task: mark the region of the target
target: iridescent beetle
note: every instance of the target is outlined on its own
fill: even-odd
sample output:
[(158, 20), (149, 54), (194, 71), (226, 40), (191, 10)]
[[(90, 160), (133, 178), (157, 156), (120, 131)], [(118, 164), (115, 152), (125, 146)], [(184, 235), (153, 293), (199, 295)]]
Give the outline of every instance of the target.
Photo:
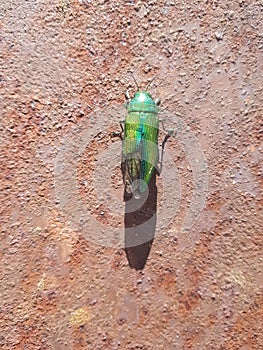
[(133, 78), (138, 90), (131, 99), (127, 91), (125, 94), (127, 114), (125, 120), (120, 122), (123, 134), (122, 161), (122, 171), (125, 190), (126, 194), (133, 194), (136, 199), (140, 198), (142, 194), (147, 188), (151, 179), (155, 172), (160, 175), (162, 165), (164, 145), (173, 132), (167, 130), (167, 134), (162, 144), (162, 151), (161, 160), (159, 163), (158, 137), (160, 122), (164, 128), (163, 122), (158, 118), (160, 99), (154, 100), (148, 91), (149, 83), (145, 91), (139, 91), (138, 85), (134, 77)]

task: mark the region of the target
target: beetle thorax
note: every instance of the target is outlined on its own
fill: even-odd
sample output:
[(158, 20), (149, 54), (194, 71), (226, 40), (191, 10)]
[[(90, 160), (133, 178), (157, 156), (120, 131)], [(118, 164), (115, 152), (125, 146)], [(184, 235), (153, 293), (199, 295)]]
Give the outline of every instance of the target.
[(156, 113), (158, 112), (158, 108), (155, 102), (149, 92), (145, 91), (140, 91), (136, 93), (135, 93), (134, 97), (131, 100), (128, 106), (128, 112), (141, 112), (152, 113)]

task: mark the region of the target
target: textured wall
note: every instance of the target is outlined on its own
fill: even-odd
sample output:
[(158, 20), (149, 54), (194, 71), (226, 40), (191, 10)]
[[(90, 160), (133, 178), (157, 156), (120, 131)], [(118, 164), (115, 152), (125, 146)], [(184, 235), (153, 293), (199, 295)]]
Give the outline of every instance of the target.
[[(0, 125), (1, 189), (0, 342), (2, 350), (122, 349), (249, 350), (262, 348), (263, 301), (262, 296), (262, 74), (262, 1), (180, 1), (2, 0), (0, 6), (0, 96), (1, 116)], [(117, 121), (125, 117), (123, 92), (128, 89), (132, 95), (137, 90), (128, 71), (133, 73), (142, 90), (152, 78), (156, 77), (149, 89), (153, 96), (162, 99), (161, 119), (177, 132), (166, 142), (163, 172), (145, 201), (134, 216), (122, 199), (123, 188), (120, 167), (121, 140), (111, 134), (119, 128)], [(138, 237), (142, 239), (140, 246), (132, 246)], [(160, 132), (160, 144), (166, 133)]]

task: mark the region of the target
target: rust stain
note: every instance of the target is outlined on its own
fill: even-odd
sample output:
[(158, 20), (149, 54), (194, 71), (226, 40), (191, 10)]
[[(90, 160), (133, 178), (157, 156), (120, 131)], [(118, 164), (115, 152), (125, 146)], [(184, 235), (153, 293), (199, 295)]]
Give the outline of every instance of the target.
[[(258, 1), (226, 3), (221, 1), (191, 2), (155, 2), (129, 1), (124, 3), (63, 0), (42, 2), (21, 6), (20, 2), (2, 2), (0, 57), (2, 71), (0, 75), (1, 99), (0, 141), (1, 147), (1, 222), (0, 257), (1, 297), (0, 346), (2, 350), (72, 349), (198, 349), (233, 350), (260, 349), (262, 345), (262, 292), (260, 288), (262, 264), (261, 234), (262, 228), (261, 212), (263, 179), (261, 162), (262, 132), (260, 94), (262, 86), (260, 71), (260, 10)], [(205, 215), (201, 216), (193, 232), (198, 231), (201, 238), (189, 253), (179, 249), (177, 242), (181, 222), (192, 200), (193, 189), (193, 173), (189, 171), (189, 159), (175, 137), (170, 142), (170, 151), (181, 182), (182, 196), (174, 218), (154, 241), (144, 269), (140, 274), (129, 267), (125, 254), (87, 241), (81, 232), (74, 232), (70, 224), (57, 207), (54, 185), (54, 169), (63, 138), (83, 120), (91, 120), (91, 113), (123, 101), (123, 92), (128, 88), (132, 93), (136, 90), (127, 72), (132, 71), (143, 87), (153, 76), (157, 76), (150, 89), (154, 96), (160, 94), (164, 105), (169, 107), (170, 119), (179, 112), (202, 147), (208, 164), (210, 185)], [(95, 190), (88, 181), (94, 174), (96, 157), (111, 145), (110, 132), (117, 131), (109, 127), (93, 139), (79, 159), (77, 171), (78, 195), (99, 223), (116, 228), (123, 226), (123, 213), (114, 216), (106, 202), (99, 203)], [(233, 171), (233, 164), (242, 164), (246, 171), (241, 184), (236, 180), (225, 182), (224, 173)], [(111, 190), (122, 195), (122, 182), (119, 168), (111, 169)], [(158, 179), (158, 205), (165, 205), (162, 179)], [(207, 225), (206, 218), (213, 218)]]

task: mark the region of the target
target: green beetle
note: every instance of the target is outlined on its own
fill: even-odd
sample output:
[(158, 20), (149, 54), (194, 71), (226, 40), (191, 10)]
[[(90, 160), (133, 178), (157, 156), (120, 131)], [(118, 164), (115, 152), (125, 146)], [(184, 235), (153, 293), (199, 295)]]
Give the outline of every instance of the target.
[[(160, 170), (158, 166), (159, 160), (158, 142), (159, 126), (159, 120), (158, 113), (159, 111), (160, 99), (154, 100), (146, 88), (146, 91), (137, 91), (131, 100), (127, 91), (125, 95), (127, 100), (126, 106), (127, 114), (124, 123), (124, 129), (121, 125), (124, 134), (122, 152), (122, 166), (123, 180), (125, 188), (125, 192), (129, 194), (133, 194), (136, 199), (140, 198), (143, 192), (145, 192), (154, 173), (160, 173)], [(164, 144), (173, 131), (169, 131), (162, 145), (162, 151), (164, 148)], [(136, 81), (135, 82), (138, 88)]]

